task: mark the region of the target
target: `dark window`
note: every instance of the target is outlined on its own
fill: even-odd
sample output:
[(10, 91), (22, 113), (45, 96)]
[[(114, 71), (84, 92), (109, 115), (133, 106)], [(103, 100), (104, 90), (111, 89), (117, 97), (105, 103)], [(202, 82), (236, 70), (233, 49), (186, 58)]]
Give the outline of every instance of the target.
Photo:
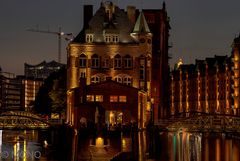
[(124, 68), (132, 68), (132, 57), (130, 55), (126, 55), (124, 58)]
[(79, 63), (79, 67), (81, 67), (85, 68), (86, 66), (86, 55), (82, 54), (80, 56)]
[(96, 54), (95, 54), (91, 57), (92, 59), (92, 65), (91, 63), (92, 68), (98, 68), (99, 66), (99, 56)]
[(122, 66), (122, 60), (120, 55), (119, 54), (115, 56), (114, 59), (114, 68), (121, 68)]

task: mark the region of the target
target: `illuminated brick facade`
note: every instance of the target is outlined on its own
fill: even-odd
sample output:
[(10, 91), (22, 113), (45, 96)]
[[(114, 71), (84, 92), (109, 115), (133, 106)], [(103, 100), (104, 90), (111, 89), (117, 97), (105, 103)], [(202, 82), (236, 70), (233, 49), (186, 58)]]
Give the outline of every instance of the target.
[(207, 58), (204, 60), (196, 60), (196, 64), (183, 64), (175, 68), (171, 73), (170, 96), (171, 114), (174, 115), (188, 116), (196, 112), (201, 113), (219, 114), (223, 114), (240, 115), (239, 106), (240, 101), (239, 96), (240, 89), (239, 86), (239, 76), (240, 72), (239, 68), (240, 62), (239, 58), (240, 42), (240, 36), (234, 39), (232, 48), (232, 52), (231, 56), (216, 56), (212, 58)]
[[(139, 127), (144, 127), (149, 120), (151, 113), (151, 107), (153, 108), (156, 121), (160, 116), (158, 108), (162, 108), (163, 104), (163, 92), (168, 91), (167, 88), (163, 91), (162, 86), (163, 84), (167, 85), (168, 71), (168, 57), (167, 53), (168, 45), (168, 29), (169, 29), (167, 17), (165, 10), (165, 4), (163, 10), (143, 10), (142, 12), (138, 12), (133, 6), (127, 8), (127, 13), (110, 2), (102, 3), (99, 9), (98, 9), (93, 17), (86, 16), (83, 21), (89, 23), (84, 25), (83, 29), (79, 34), (74, 41), (70, 43), (67, 49), (68, 51), (68, 61), (67, 65), (68, 81), (67, 87), (68, 89), (68, 100), (67, 121), (69, 124), (73, 124), (74, 110), (75, 106), (73, 101), (74, 95), (73, 89), (79, 88), (80, 78), (85, 78), (87, 85), (104, 82), (108, 78), (129, 87), (135, 88), (144, 93), (142, 99), (147, 101), (137, 100), (138, 108), (139, 110), (139, 106), (144, 107), (142, 110), (143, 114), (136, 121), (145, 120)], [(90, 6), (85, 6), (84, 14), (88, 9), (92, 10)], [(154, 18), (156, 18), (156, 22), (154, 27)], [(155, 37), (152, 31), (156, 32)], [(167, 70), (164, 74), (163, 70)], [(113, 89), (105, 89), (110, 91)], [(142, 117), (147, 118), (149, 119), (143, 119)]]

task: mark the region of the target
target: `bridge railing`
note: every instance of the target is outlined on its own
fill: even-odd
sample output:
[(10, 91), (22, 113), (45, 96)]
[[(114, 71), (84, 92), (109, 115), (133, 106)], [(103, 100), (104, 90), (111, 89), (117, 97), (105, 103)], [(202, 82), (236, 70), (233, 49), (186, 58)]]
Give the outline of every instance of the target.
[(167, 129), (172, 131), (176, 131), (182, 128), (184, 128), (188, 130), (189, 131), (214, 131), (219, 132), (223, 131), (228, 132), (240, 132), (240, 117), (233, 116), (215, 115), (204, 115), (202, 116), (198, 116), (186, 118), (178, 118), (164, 119), (158, 120), (158, 121), (154, 123), (161, 128), (167, 128)]

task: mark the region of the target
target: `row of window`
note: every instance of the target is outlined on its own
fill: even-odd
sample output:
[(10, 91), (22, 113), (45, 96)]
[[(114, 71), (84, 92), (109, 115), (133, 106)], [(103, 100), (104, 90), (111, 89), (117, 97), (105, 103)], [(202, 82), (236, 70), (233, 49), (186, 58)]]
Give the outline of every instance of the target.
[[(127, 96), (120, 96), (116, 95), (113, 95), (109, 96), (109, 101), (112, 102), (127, 102)], [(103, 95), (87, 95), (87, 102), (103, 102)]]
[[(118, 53), (114, 58), (114, 68), (122, 68), (123, 64), (124, 66), (124, 68), (132, 68), (133, 64), (132, 61), (133, 61), (131, 56), (130, 55), (126, 55), (126, 56), (122, 58)], [(98, 68), (100, 67), (100, 61), (101, 62), (101, 66), (103, 68), (109, 68), (110, 66), (110, 58), (108, 58), (106, 57), (101, 59), (101, 61), (100, 60), (100, 57), (96, 54), (94, 54), (91, 58), (91, 67), (94, 68)], [(86, 55), (82, 54), (81, 53), (79, 60), (79, 67), (82, 68), (86, 68), (87, 66), (87, 59)]]
[[(115, 34), (105, 34), (104, 37), (105, 42), (108, 43), (115, 43), (119, 42), (119, 36)], [(92, 43), (94, 39), (94, 35), (92, 34), (86, 34), (86, 35), (85, 39), (87, 43)]]
[[(123, 84), (131, 86), (132, 84), (132, 77), (128, 76), (123, 76), (125, 77), (120, 76), (116, 76), (114, 79), (115, 81), (119, 83), (123, 83)], [(94, 76), (92, 76), (91, 79), (91, 83), (97, 83), (101, 82), (106, 81), (106, 76), (101, 76), (103, 77), (96, 75)]]

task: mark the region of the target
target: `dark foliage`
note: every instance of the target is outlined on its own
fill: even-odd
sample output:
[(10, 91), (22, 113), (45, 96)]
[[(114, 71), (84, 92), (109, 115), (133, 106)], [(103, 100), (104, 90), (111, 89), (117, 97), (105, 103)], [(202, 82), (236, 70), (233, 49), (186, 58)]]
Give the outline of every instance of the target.
[(34, 111), (41, 114), (50, 114), (51, 112), (58, 113), (65, 111), (66, 105), (66, 82), (67, 76), (66, 67), (62, 67), (59, 71), (52, 73), (49, 77), (45, 79), (44, 83), (39, 90), (38, 95), (37, 93), (36, 99), (34, 105)]

